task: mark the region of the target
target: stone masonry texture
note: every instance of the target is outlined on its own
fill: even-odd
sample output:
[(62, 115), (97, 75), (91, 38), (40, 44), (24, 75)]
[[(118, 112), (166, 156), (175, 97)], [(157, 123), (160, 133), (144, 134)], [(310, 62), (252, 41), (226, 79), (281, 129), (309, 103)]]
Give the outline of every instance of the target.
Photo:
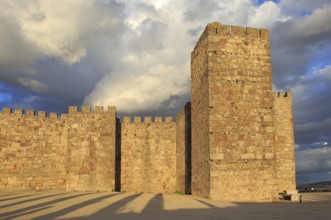
[(192, 73), (192, 194), (203, 196), (216, 200), (251, 201), (271, 201), (278, 200), (278, 192), (295, 189), (293, 138), (293, 128), (291, 102), (291, 96), (276, 97), (272, 90), (270, 52), (269, 33), (266, 29), (247, 28), (223, 25), (219, 23), (212, 23), (207, 26), (205, 30), (192, 53), (191, 69)]
[(67, 155), (67, 178), (66, 191), (90, 191), (88, 190), (96, 191), (102, 191), (113, 190), (115, 185), (115, 157), (116, 117), (115, 108), (111, 107), (104, 111), (103, 107), (96, 107), (94, 112), (90, 112), (90, 107), (86, 106), (82, 108), (82, 112), (77, 112), (77, 107), (72, 105), (69, 109), (67, 121), (68, 132), (67, 133), (68, 146)]
[(166, 117), (164, 123), (161, 117), (156, 117), (154, 122), (152, 122), (151, 117), (145, 117), (143, 123), (140, 117), (134, 117), (133, 123), (130, 121), (130, 117), (124, 117), (124, 121), (121, 126), (121, 191), (142, 192), (175, 192), (176, 188), (176, 123), (172, 121), (172, 117)]
[(274, 103), (275, 113), (276, 151), (275, 150), (276, 156), (277, 168), (278, 190), (279, 192), (288, 191), (293, 191), (296, 189), (295, 176), (294, 150), (294, 139), (292, 105), (292, 96), (290, 92), (280, 92), (275, 94), (275, 101)]
[(124, 117), (122, 122), (117, 117), (115, 107), (94, 107), (84, 106), (80, 109), (75, 106), (70, 106), (67, 114), (63, 114), (59, 117), (56, 113), (36, 112), (32, 110), (12, 109), (4, 106), (0, 114), (0, 191), (43, 190), (88, 191), (114, 191), (184, 193), (215, 200), (242, 201), (277, 201), (279, 192), (294, 192), (296, 188), (295, 175), (294, 144), (292, 105), (292, 96), (290, 92), (273, 92), (270, 54), (269, 31), (265, 29), (248, 28), (224, 25), (216, 22), (207, 25), (191, 54), (191, 88), (192, 100), (183, 107), (174, 121), (171, 117), (160, 118)]
[(52, 114), (46, 118), (44, 112), (40, 112), (35, 116), (35, 111), (27, 111), (25, 115), (22, 114), (22, 109), (15, 109), (12, 114), (10, 108), (4, 108), (0, 114), (0, 190), (24, 190), (31, 189), (40, 190), (65, 189), (66, 185), (66, 172), (67, 164), (66, 160), (67, 144), (67, 140), (64, 136), (66, 130), (65, 122), (63, 118), (58, 119), (56, 115)]
[(115, 162), (115, 108), (111, 108), (106, 112), (103, 111), (103, 107), (96, 107), (95, 112), (90, 112), (90, 107), (86, 106), (82, 107), (82, 112), (77, 112), (77, 107), (69, 106), (69, 115), (62, 115), (59, 119), (56, 113), (51, 113), (47, 118), (45, 112), (38, 112), (37, 116), (33, 111), (27, 109), (26, 114), (22, 114), (22, 109), (16, 109), (12, 114), (10, 108), (4, 108), (0, 114), (0, 138), (0, 190), (47, 190), (60, 189), (69, 191), (106, 190), (113, 190), (114, 186)]

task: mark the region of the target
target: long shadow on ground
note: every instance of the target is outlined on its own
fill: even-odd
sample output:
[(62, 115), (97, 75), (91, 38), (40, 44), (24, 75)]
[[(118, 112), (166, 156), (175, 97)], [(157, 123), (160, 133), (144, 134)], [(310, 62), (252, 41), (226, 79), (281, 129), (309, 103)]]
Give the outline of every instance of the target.
[(67, 193), (60, 193), (58, 194), (54, 194), (41, 197), (37, 197), (32, 199), (29, 199), (25, 200), (12, 203), (8, 204), (7, 204), (0, 206), (0, 208), (6, 208), (8, 207), (22, 204), (35, 201), (38, 200), (44, 199), (46, 198), (62, 195)]
[(35, 194), (33, 195), (32, 193), (31, 195), (27, 195), (14, 197), (4, 199), (0, 199), (0, 203), (1, 202), (12, 200), (23, 198), (33, 196), (37, 196)]
[[(137, 220), (142, 219), (172, 219), (188, 220), (201, 219), (215, 220), (230, 219), (252, 219), (256, 220), (273, 219), (292, 219), (296, 220), (315, 219), (331, 219), (331, 212), (329, 211), (331, 206), (331, 195), (329, 201), (315, 202), (293, 203), (223, 203), (200, 199), (195, 199), (191, 197), (175, 201), (176, 197), (169, 198), (165, 199), (162, 194), (158, 194), (151, 198), (142, 211), (138, 213), (131, 210), (129, 203), (135, 199), (135, 203), (139, 202), (141, 194), (131, 194), (111, 193), (89, 199), (79, 203), (74, 203), (70, 206), (51, 213), (38, 215), (38, 211), (44, 211), (50, 208), (55, 207), (57, 203), (86, 195), (88, 193), (68, 196), (67, 197), (41, 203), (9, 212), (0, 214), (0, 216), (9, 219), (13, 218), (28, 219), (25, 215), (32, 214), (35, 216), (34, 220), (61, 219), (69, 219), (73, 220), (80, 219), (114, 219), (118, 220), (133, 219)], [(165, 210), (165, 200), (169, 206), (172, 201), (176, 204), (188, 202), (188, 208), (176, 209), (172, 203), (172, 210)], [(77, 216), (80, 214), (78, 210), (83, 209), (85, 206), (96, 210), (95, 212), (86, 216)], [(192, 201), (196, 201), (199, 208), (190, 208), (189, 204), (193, 204)], [(98, 204), (102, 201), (102, 206), (106, 205), (104, 208), (98, 209)], [(120, 196), (119, 198), (106, 200), (115, 196)], [(69, 216), (72, 212), (72, 217), (65, 218), (64, 216)]]
[(116, 194), (110, 194), (99, 197), (89, 200), (83, 202), (60, 210), (49, 214), (40, 216), (32, 219), (36, 220), (53, 219), (55, 219), (59, 217), (72, 212), (79, 209), (89, 205), (94, 204), (101, 201), (109, 198), (115, 196), (122, 194), (120, 193)]
[[(35, 212), (35, 209), (45, 209), (45, 207), (56, 204), (56, 203), (63, 202), (63, 201), (90, 194), (92, 193), (85, 193), (83, 194), (79, 194), (66, 197), (53, 200), (41, 203), (16, 210), (3, 213), (0, 214), (0, 218), (3, 217), (8, 217), (12, 218), (16, 217), (23, 216), (32, 211)], [(41, 199), (43, 197), (35, 198), (34, 197), (34, 201), (37, 201)], [(49, 196), (44, 196), (46, 197), (57, 196), (55, 195), (51, 195)]]

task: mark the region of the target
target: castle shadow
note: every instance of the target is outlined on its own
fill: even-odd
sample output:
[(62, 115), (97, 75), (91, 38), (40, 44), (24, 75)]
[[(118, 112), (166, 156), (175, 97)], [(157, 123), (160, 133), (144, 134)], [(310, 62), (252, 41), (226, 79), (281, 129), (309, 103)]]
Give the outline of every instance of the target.
[[(36, 220), (43, 219), (69, 219), (73, 220), (80, 219), (117, 219), (121, 220), (130, 219), (179, 219), (183, 220), (206, 219), (216, 220), (225, 219), (296, 219), (300, 220), (309, 219), (331, 219), (331, 214), (329, 208), (331, 204), (331, 193), (328, 201), (299, 203), (290, 202), (268, 203), (241, 203), (219, 202), (201, 199), (192, 198), (191, 196), (165, 196), (162, 194), (155, 195), (119, 193), (108, 193), (97, 197), (94, 193), (92, 199), (83, 196), (81, 201), (76, 200), (70, 205), (52, 212), (53, 208), (57, 205), (62, 208), (59, 203), (66, 200), (70, 200), (84, 195), (93, 195), (88, 192), (84, 194), (72, 195), (46, 202), (43, 202), (10, 212), (0, 214), (0, 219), (32, 219)], [(84, 215), (81, 211), (88, 208), (88, 214)], [(45, 213), (45, 209), (50, 211), (46, 214), (38, 214), (38, 212)], [(138, 205), (141, 209), (138, 210), (133, 208)]]
[(65, 215), (81, 208), (83, 208), (89, 205), (97, 203), (101, 201), (109, 198), (115, 196), (122, 194), (120, 193), (116, 194), (111, 194), (99, 197), (89, 200), (83, 202), (60, 210), (55, 212), (44, 215), (34, 218), (32, 219), (36, 220), (53, 219), (55, 219)]
[(120, 192), (121, 190), (121, 125), (120, 118), (116, 118), (116, 133), (115, 152), (115, 191)]
[[(24, 200), (8, 204), (2, 205), (1, 204), (0, 208), (7, 208), (7, 207), (19, 205), (25, 203), (32, 202), (38, 200), (44, 199), (46, 198), (62, 195), (67, 193), (60, 193), (58, 194), (54, 194), (46, 196), (33, 198), (31, 199)], [(21, 197), (15, 197), (16, 199), (19, 198), (23, 198)], [(25, 197), (27, 196), (22, 196)], [(30, 196), (32, 196), (31, 194)]]
[[(78, 197), (90, 194), (92, 193), (82, 193), (84, 194), (73, 195), (66, 197), (53, 200), (45, 202), (40, 203), (26, 207), (12, 211), (4, 212), (0, 214), (0, 218), (12, 218), (26, 215), (29, 213), (33, 213), (37, 211), (34, 211), (39, 209), (42, 210), (47, 209), (45, 208), (52, 205), (53, 207), (54, 205), (54, 204), (62, 202), (66, 200), (72, 199)], [(63, 194), (58, 194), (47, 196), (41, 197), (37, 197), (33, 199), (32, 199), (28, 202), (35, 202), (42, 201), (42, 199), (54, 196), (57, 196), (62, 195), (67, 193), (61, 193)], [(17, 201), (16, 205), (21, 204), (21, 202), (18, 202)], [(23, 203), (24, 203), (24, 201), (22, 202)], [(11, 203), (10, 206), (12, 205)]]
[(299, 203), (225, 203), (224, 207), (220, 207), (213, 205), (211, 201), (205, 201), (197, 199), (195, 201), (205, 206), (204, 208), (185, 208), (170, 210), (166, 210), (164, 206), (164, 198), (162, 194), (158, 194), (148, 201), (147, 205), (145, 207), (140, 213), (132, 212), (121, 212), (122, 208), (127, 206), (128, 203), (134, 199), (138, 198), (141, 194), (129, 196), (115, 203), (110, 205), (91, 215), (82, 217), (70, 218), (71, 219), (117, 219), (122, 220), (133, 219), (137, 220), (156, 219), (160, 220), (167, 219), (193, 220), (194, 219), (213, 219), (217, 220), (226, 219), (282, 219), (311, 219), (312, 216), (319, 217), (323, 217), (320, 219), (327, 219), (326, 216), (331, 216), (328, 211), (328, 206), (331, 202), (320, 205), (311, 208), (315, 211), (313, 213), (306, 207)]
[(15, 197), (8, 198), (2, 199), (0, 199), (0, 202), (5, 202), (6, 201), (18, 199), (32, 196), (36, 196), (32, 194), (31, 195), (27, 195)]
[[(7, 197), (12, 195), (14, 194), (3, 194), (5, 195), (0, 195), (0, 197)], [(1, 203), (1, 199), (0, 201)]]

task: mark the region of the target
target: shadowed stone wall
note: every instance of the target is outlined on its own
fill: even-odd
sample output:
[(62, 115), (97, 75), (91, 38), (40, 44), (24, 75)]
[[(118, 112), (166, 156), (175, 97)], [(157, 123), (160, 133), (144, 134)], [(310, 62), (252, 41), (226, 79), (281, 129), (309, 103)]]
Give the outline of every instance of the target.
[(176, 135), (176, 191), (187, 194), (191, 194), (191, 104), (189, 101), (179, 113), (176, 118), (176, 130), (177, 128)]

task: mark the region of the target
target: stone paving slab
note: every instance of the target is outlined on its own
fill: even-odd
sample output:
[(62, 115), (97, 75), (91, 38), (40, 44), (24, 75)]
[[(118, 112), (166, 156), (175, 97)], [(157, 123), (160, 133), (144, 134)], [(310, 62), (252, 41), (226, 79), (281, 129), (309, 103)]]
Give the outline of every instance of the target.
[(303, 194), (303, 203), (295, 202), (261, 203), (239, 203), (212, 201), (194, 197), (188, 195), (150, 194), (106, 192), (97, 193), (89, 192), (36, 192), (0, 193), (0, 219), (36, 219), (40, 220), (49, 219), (135, 219), (179, 219), (183, 220), (206, 219), (294, 219), (302, 220), (309, 219), (331, 219), (331, 193), (307, 193)]

